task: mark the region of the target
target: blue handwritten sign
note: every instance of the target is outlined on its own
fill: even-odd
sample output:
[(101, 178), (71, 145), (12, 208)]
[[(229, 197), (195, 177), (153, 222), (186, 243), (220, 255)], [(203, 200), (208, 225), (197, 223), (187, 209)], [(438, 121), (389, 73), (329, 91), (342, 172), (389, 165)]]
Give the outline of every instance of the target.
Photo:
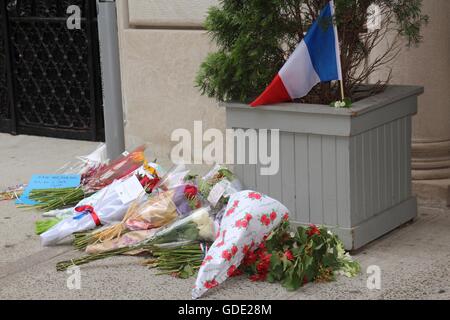
[(33, 205), (37, 204), (37, 202), (29, 198), (29, 195), (32, 190), (39, 189), (69, 188), (77, 187), (80, 185), (81, 177), (80, 175), (68, 175), (52, 174), (47, 175), (33, 175), (28, 185), (20, 198), (16, 200), (16, 204), (23, 205)]

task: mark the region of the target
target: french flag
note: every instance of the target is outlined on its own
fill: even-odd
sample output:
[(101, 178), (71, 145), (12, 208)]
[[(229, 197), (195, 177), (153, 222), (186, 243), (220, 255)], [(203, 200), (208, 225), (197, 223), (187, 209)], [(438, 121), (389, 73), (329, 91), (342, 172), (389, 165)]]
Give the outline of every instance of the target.
[(252, 107), (289, 101), (306, 96), (317, 83), (335, 80), (342, 80), (342, 75), (338, 35), (336, 26), (333, 22), (334, 10), (334, 2), (331, 0), (321, 12), (320, 16), (313, 24), (302, 41), (300, 43), (271, 83), (266, 89), (255, 101), (251, 103)]

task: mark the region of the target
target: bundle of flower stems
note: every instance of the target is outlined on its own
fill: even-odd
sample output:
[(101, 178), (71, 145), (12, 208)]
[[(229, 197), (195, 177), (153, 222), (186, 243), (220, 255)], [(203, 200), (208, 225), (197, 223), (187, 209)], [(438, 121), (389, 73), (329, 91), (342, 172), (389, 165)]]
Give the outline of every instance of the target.
[(37, 220), (35, 223), (35, 231), (36, 235), (40, 235), (48, 230), (64, 219), (59, 217), (54, 217), (54, 218), (42, 220)]
[(142, 264), (150, 267), (151, 268), (156, 268), (160, 271), (156, 275), (166, 275), (168, 274), (183, 279), (188, 278), (196, 274), (196, 273), (200, 268), (204, 258), (205, 253), (203, 249), (204, 248), (204, 244), (198, 242), (194, 242), (189, 244), (170, 246), (155, 246), (152, 250), (152, 254), (153, 258), (144, 261)]
[(82, 265), (90, 262), (128, 253), (137, 251), (142, 252), (152, 252), (157, 245), (161, 245), (184, 241), (212, 241), (214, 237), (214, 234), (212, 230), (214, 227), (214, 222), (209, 216), (209, 209), (203, 208), (196, 211), (191, 215), (187, 217), (177, 221), (163, 229), (155, 235), (136, 244), (124, 247), (88, 255), (78, 258), (66, 261), (58, 262), (56, 267), (58, 271), (63, 271), (74, 265)]
[(119, 180), (126, 177), (131, 174), (146, 162), (144, 154), (145, 146), (142, 146), (127, 155), (123, 155), (106, 165), (102, 164), (91, 167), (81, 175), (80, 185), (74, 188), (63, 188), (41, 189), (30, 190), (30, 198), (38, 203), (32, 206), (33, 207), (46, 212), (53, 210), (64, 208), (76, 205), (79, 201), (112, 184), (115, 180)]
[(72, 206), (77, 204), (81, 200), (91, 195), (92, 193), (88, 193), (81, 187), (76, 187), (72, 188), (46, 189), (35, 189), (30, 192), (29, 198), (39, 203), (33, 206), (33, 207), (39, 210), (48, 212), (49, 211)]

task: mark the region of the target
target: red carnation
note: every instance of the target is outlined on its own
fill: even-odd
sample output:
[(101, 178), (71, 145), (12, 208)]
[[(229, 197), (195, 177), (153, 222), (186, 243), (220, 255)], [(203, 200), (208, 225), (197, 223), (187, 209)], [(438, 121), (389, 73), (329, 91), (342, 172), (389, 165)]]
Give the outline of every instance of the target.
[(291, 251), (289, 250), (287, 250), (284, 254), (284, 255), (287, 259), (287, 260), (291, 261), (294, 260), (294, 257)]
[(316, 226), (312, 224), (311, 223), (309, 230), (307, 232), (308, 236), (311, 237), (314, 235), (319, 235), (321, 234), (320, 231), (317, 226)]
[(277, 218), (277, 214), (274, 210), (270, 215), (270, 219), (273, 221)]
[(259, 274), (257, 274), (250, 276), (249, 279), (254, 282), (262, 280), (261, 279), (261, 278)]
[(233, 277), (242, 275), (243, 272), (234, 265), (232, 265), (228, 270), (227, 274), (228, 274), (229, 277)]
[(243, 261), (243, 263), (245, 266), (249, 266), (255, 263), (257, 259), (257, 257), (255, 253), (253, 252), (249, 252), (245, 257)]

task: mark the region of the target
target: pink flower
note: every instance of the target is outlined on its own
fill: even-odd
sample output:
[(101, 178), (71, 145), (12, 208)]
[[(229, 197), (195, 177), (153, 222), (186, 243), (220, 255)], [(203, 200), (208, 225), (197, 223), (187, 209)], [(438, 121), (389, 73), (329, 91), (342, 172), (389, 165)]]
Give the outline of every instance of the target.
[(210, 281), (206, 281), (204, 284), (204, 287), (207, 289), (211, 289), (217, 286), (218, 286), (218, 284), (216, 280), (214, 279)]
[(228, 216), (234, 213), (235, 209), (234, 207), (230, 209), (229, 209), (226, 214), (226, 216)]
[(248, 198), (251, 199), (260, 200), (262, 197), (262, 195), (258, 193), (254, 192), (252, 192), (248, 194)]
[(222, 258), (223, 258), (228, 261), (230, 261), (232, 257), (231, 253), (227, 250), (224, 250), (222, 253)]
[(267, 215), (263, 215), (261, 218), (261, 220), (260, 220), (263, 225), (267, 226), (269, 225), (271, 221)]
[(273, 221), (277, 218), (277, 214), (274, 210), (270, 215), (270, 219)]

